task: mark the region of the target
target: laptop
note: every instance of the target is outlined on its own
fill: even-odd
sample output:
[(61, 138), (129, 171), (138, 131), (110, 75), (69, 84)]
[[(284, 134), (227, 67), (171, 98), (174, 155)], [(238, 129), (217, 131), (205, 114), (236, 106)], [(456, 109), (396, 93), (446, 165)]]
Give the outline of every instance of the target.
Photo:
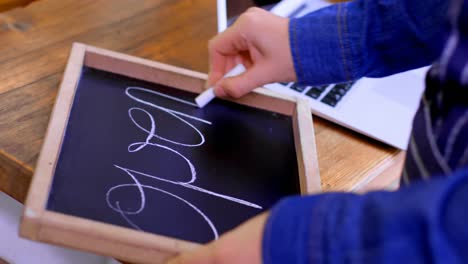
[[(402, 150), (406, 150), (411, 132), (413, 118), (419, 105), (424, 88), (425, 75), (429, 67), (417, 69), (383, 78), (363, 78), (354, 82), (316, 86), (302, 86), (295, 83), (275, 83), (264, 85), (264, 87), (280, 93), (309, 99), (312, 112), (316, 115), (357, 132)], [(278, 3), (273, 0), (217, 0), (218, 28), (220, 33), (233, 23), (240, 13), (249, 7), (256, 5), (278, 15), (285, 17), (299, 17), (331, 4), (323, 0), (284, 0)]]

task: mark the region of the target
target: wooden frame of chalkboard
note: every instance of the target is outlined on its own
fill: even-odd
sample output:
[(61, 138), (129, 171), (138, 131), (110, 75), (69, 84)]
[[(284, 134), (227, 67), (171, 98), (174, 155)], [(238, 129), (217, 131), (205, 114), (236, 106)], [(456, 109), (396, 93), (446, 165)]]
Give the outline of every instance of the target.
[[(131, 229), (101, 222), (55, 212), (47, 209), (47, 202), (70, 114), (83, 67), (89, 67), (149, 82), (156, 83), (195, 93), (202, 93), (207, 75), (200, 73), (118, 53), (82, 44), (74, 43), (49, 123), (47, 132), (27, 198), (20, 228), (20, 235), (29, 239), (66, 246), (139, 263), (154, 263), (161, 262), (177, 253), (193, 249), (200, 244)], [(312, 115), (307, 101), (278, 95), (263, 88), (258, 88), (252, 93), (232, 102), (278, 113), (292, 117), (295, 148), (297, 156), (300, 188), (302, 194), (320, 192), (321, 187), (315, 143)]]

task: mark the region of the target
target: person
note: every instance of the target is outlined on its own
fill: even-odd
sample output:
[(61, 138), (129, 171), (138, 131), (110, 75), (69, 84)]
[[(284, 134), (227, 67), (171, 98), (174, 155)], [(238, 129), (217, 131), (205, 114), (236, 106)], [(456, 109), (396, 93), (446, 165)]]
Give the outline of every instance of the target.
[[(350, 2), (333, 5), (296, 19), (280, 18), (258, 8), (248, 9), (234, 25), (209, 42), (210, 68), (208, 84), (214, 84), (217, 96), (241, 97), (256, 87), (271, 82), (296, 81), (301, 84), (315, 85), (351, 81), (363, 77), (380, 77), (428, 65), (434, 62), (426, 77), (426, 89), (414, 119), (413, 128), (399, 190), (394, 192), (379, 191), (361, 195), (349, 193), (329, 193), (300, 197), (288, 197), (282, 200), (269, 211), (250, 220), (215, 241), (177, 257), (168, 263), (174, 264), (247, 263), (415, 263), (429, 262), (444, 263), (468, 263), (468, 230), (466, 226), (468, 195), (468, 0), (357, 0)], [(238, 63), (242, 63), (249, 69), (241, 75), (221, 80), (224, 73)]]

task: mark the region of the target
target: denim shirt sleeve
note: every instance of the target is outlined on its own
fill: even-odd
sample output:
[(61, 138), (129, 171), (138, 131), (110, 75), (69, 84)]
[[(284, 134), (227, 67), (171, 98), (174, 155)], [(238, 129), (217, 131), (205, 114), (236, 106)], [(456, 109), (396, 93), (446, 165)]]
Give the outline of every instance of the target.
[(299, 84), (325, 84), (349, 81), (358, 79), (362, 77), (381, 77), (428, 65), (435, 60), (441, 51), (445, 36), (444, 36), (449, 0), (356, 0), (351, 2), (333, 5), (311, 13), (303, 17), (291, 19), (289, 27), (291, 52), (293, 56), (294, 64)]
[(274, 207), (265, 227), (263, 241), (263, 260), (265, 264), (296, 263), (468, 263), (468, 251), (465, 246), (468, 239), (468, 231), (466, 227), (468, 195), (468, 167), (449, 177), (441, 177), (428, 182), (421, 182), (395, 192), (376, 192), (360, 195), (345, 193), (331, 193), (312, 196), (287, 198)]

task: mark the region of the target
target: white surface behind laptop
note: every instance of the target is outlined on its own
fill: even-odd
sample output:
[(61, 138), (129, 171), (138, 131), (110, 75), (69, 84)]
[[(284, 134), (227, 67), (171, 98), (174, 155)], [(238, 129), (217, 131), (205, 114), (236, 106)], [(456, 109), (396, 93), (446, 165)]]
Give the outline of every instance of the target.
[(0, 257), (12, 264), (33, 264), (37, 263), (52, 264), (110, 264), (113, 260), (104, 257), (50, 245), (27, 240), (19, 237), (19, 223), (23, 208), (22, 205), (4, 193), (0, 192)]

